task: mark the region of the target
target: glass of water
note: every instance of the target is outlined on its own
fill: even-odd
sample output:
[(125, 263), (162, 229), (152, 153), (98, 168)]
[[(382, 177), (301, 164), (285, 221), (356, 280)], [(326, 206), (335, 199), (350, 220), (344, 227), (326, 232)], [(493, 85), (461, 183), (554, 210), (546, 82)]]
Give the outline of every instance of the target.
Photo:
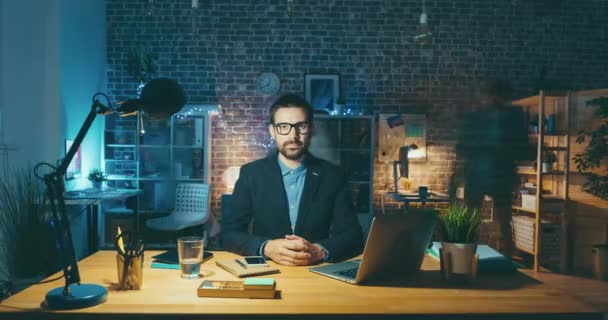
[(203, 249), (203, 237), (182, 237), (177, 239), (178, 252), (181, 271), (181, 277), (191, 279), (199, 277), (200, 265), (202, 261)]

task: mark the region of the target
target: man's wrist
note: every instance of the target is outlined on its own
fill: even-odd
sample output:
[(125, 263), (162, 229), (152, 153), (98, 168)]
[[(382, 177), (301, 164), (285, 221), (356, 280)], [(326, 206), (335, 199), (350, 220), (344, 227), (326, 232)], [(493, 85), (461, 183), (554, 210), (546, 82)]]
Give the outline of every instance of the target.
[(320, 247), (324, 253), (324, 257), (319, 261), (327, 262), (325, 261), (329, 261), (330, 257), (330, 253), (325, 247), (320, 244), (317, 243), (316, 245)]
[(270, 240), (265, 240), (267, 241), (263, 242), (258, 251), (258, 253), (260, 256), (264, 256), (265, 258), (269, 258), (264, 254), (264, 250), (266, 245)]

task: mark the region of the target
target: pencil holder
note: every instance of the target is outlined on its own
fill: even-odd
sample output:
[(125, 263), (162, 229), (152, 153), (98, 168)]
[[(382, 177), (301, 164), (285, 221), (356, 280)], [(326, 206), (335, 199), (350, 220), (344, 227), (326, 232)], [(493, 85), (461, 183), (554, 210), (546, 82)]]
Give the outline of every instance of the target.
[(142, 253), (136, 256), (132, 256), (117, 254), (116, 257), (117, 262), (118, 282), (118, 289), (123, 290), (137, 290), (141, 289), (143, 282), (143, 272), (142, 274), (143, 266), (144, 254)]

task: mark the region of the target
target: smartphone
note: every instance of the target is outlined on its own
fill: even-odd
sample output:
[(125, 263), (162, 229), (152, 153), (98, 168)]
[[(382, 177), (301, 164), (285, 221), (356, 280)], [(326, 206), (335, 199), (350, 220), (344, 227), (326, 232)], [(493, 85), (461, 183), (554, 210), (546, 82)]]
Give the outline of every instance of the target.
[(266, 262), (265, 258), (262, 256), (246, 256), (243, 258), (248, 266), (267, 266), (268, 264)]

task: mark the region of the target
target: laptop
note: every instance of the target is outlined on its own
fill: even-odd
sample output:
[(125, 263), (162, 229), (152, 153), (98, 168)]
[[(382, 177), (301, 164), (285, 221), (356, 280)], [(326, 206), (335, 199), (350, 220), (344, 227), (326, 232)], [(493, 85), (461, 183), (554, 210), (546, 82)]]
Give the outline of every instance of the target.
[(399, 275), (409, 274), (419, 271), (427, 248), (431, 242), (438, 216), (434, 210), (422, 210), (410, 209), (406, 214), (386, 215), (377, 216), (373, 218), (363, 254), (362, 259), (355, 259), (333, 264), (309, 268), (309, 271), (353, 284), (359, 284), (372, 280), (389, 279)]

